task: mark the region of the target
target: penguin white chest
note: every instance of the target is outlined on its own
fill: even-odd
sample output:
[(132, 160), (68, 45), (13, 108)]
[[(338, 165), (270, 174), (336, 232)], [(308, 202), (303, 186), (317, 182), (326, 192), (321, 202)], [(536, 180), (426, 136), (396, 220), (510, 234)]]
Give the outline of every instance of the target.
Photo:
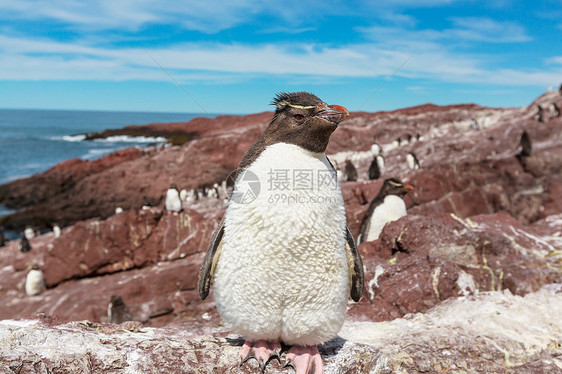
[(375, 208), (371, 216), (369, 230), (365, 241), (372, 241), (378, 239), (379, 236), (386, 223), (399, 219), (407, 214), (404, 200), (398, 196), (394, 195), (389, 195), (384, 198), (384, 202)]
[[(214, 278), (214, 294), (219, 312), (228, 328), (251, 340), (261, 339), (282, 341), (288, 344), (312, 345), (322, 343), (334, 337), (343, 323), (350, 286), (345, 248), (346, 242), (346, 223), (344, 205), (338, 180), (325, 155), (313, 153), (291, 144), (279, 143), (266, 148), (248, 168), (246, 173), (238, 176), (235, 189), (244, 188), (243, 179), (259, 180), (259, 192), (254, 182), (252, 198), (238, 202), (232, 199), (225, 214), (225, 228)], [(245, 188), (251, 188), (252, 184), (248, 183)]]

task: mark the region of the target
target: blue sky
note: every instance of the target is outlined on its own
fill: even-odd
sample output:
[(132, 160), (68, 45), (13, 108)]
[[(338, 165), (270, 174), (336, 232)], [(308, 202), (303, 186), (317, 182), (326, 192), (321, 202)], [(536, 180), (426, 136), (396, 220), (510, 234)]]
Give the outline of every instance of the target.
[[(430, 102), (438, 104), (471, 103), (492, 106), (525, 106), (549, 87), (557, 88), (562, 82), (562, 1), (504, 1), (404, 0), (381, 2), (309, 1), (166, 1), (126, 0), (58, 1), (0, 0), (0, 108), (79, 109), (174, 112), (203, 112), (190, 95), (207, 111), (213, 113), (249, 113), (272, 109), (268, 104), (277, 91), (305, 90), (315, 93), (328, 103), (344, 105), (351, 110), (388, 110)], [(183, 91), (158, 64), (162, 65), (189, 94)]]

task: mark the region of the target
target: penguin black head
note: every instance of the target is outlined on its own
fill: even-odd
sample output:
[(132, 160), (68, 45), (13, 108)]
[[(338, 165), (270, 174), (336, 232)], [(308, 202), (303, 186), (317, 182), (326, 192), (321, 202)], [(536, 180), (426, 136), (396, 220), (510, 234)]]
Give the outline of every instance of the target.
[(395, 178), (389, 178), (384, 180), (383, 185), (379, 193), (380, 196), (394, 195), (402, 197), (414, 188), (412, 185), (403, 183)]
[(281, 142), (294, 144), (313, 152), (324, 152), (328, 144), (329, 138), (340, 122), (344, 120), (349, 114), (346, 108), (338, 105), (328, 105), (313, 94), (306, 92), (300, 92), (286, 93), (282, 92), (277, 94), (272, 103), (276, 108), (275, 114), (263, 136), (265, 144), (272, 144)]
[(121, 297), (121, 296), (116, 295), (112, 295), (110, 299), (110, 303), (115, 307), (116, 306), (123, 305), (124, 303)]
[(171, 183), (173, 184), (170, 184), (170, 188), (168, 189), (173, 189), (178, 190), (178, 188), (176, 184), (175, 183)]

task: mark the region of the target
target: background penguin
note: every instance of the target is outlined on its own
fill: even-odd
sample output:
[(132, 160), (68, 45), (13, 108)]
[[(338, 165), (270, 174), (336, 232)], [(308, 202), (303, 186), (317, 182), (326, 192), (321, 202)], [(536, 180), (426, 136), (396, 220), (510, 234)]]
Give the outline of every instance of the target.
[(186, 196), (185, 202), (189, 203), (193, 202), (197, 200), (197, 192), (193, 189), (191, 189), (188, 193), (187, 198)]
[(0, 247), (6, 246), (5, 245), (6, 239), (4, 234), (3, 229), (0, 228)]
[(115, 212), (116, 216), (118, 214), (124, 213), (122, 212), (124, 211), (122, 207), (119, 206), (115, 208)]
[(34, 228), (28, 227), (25, 228), (24, 233), (25, 237), (29, 240), (33, 239), (35, 237), (35, 233), (33, 229)]
[(19, 248), (22, 253), (24, 253), (28, 252), (32, 249), (30, 244), (25, 234), (23, 233), (22, 232), (21, 239), (19, 244)]
[(556, 103), (552, 103), (549, 107), (550, 115), (551, 113), (551, 118), (556, 118), (560, 117), (560, 110)]
[(357, 181), (357, 177), (358, 177), (357, 171), (351, 160), (346, 160), (345, 163), (345, 175), (346, 181)]
[(27, 274), (25, 284), (25, 290), (27, 295), (32, 296), (39, 295), (46, 287), (46, 285), (43, 273), (36, 263), (34, 264)]
[(474, 119), (472, 119), (471, 122), (471, 129), (474, 130), (478, 130), (479, 128), (477, 121)]
[(369, 180), (375, 180), (379, 178), (380, 178), (381, 173), (379, 168), (377, 158), (379, 156), (375, 156), (372, 161), (369, 167), (368, 174)]
[(133, 320), (132, 315), (128, 307), (124, 302), (120, 296), (116, 295), (112, 295), (109, 302), (107, 310), (108, 319), (108, 323), (120, 324), (120, 323)]
[(240, 352), (241, 363), (251, 358), (257, 359), (263, 372), (269, 358), (278, 357), (282, 342), (291, 346), (286, 355), (287, 365), (292, 365), (298, 373), (322, 373), (322, 360), (316, 346), (335, 337), (343, 323), (350, 294), (355, 302), (361, 297), (363, 286), (363, 265), (346, 223), (345, 210), (339, 184), (329, 177), (330, 183), (319, 184), (320, 179), (309, 189), (293, 189), (286, 192), (298, 199), (324, 196), (324, 204), (303, 204), (271, 203), (267, 200), (278, 191), (267, 189), (271, 170), (288, 170), (290, 176), (294, 170), (313, 170), (315, 175), (324, 174), (333, 175), (334, 168), (326, 157), (325, 150), (331, 135), (348, 113), (344, 107), (328, 105), (310, 93), (279, 93), (273, 102), (277, 108), (272, 120), (258, 141), (252, 145), (241, 160), (236, 179), (236, 189), (250, 171), (261, 183), (261, 192), (251, 201), (242, 204), (231, 199), (221, 222), (212, 237), (200, 272), (199, 291), (203, 299), (207, 297), (212, 280), (217, 308), (227, 328), (245, 337), (246, 341)]
[(182, 209), (182, 204), (180, 198), (179, 192), (176, 185), (175, 184), (171, 184), (169, 189), (168, 189), (166, 193), (165, 208), (168, 211), (176, 212), (180, 212)]
[(532, 147), (531, 141), (529, 136), (527, 132), (525, 131), (519, 136), (517, 149), (516, 153), (516, 156), (520, 161), (522, 157), (528, 157), (531, 155)]
[(537, 113), (536, 113), (534, 118), (539, 122), (543, 122), (544, 120), (543, 115), (544, 117), (543, 109), (541, 105), (537, 105)]
[(415, 153), (411, 152), (407, 154), (406, 159), (409, 169), (414, 170), (419, 169), (420, 165), (419, 166), (419, 161), (416, 156)]
[(186, 201), (187, 197), (188, 197), (188, 193), (187, 190), (183, 189), (179, 192), (180, 200), (182, 202)]
[(218, 199), (218, 189), (217, 189), (214, 187), (210, 187), (208, 190), (207, 196), (210, 198), (213, 198)]
[(372, 200), (365, 214), (362, 219), (357, 240), (357, 245), (363, 242), (372, 241), (378, 239), (379, 235), (386, 223), (397, 220), (401, 217), (406, 215), (406, 206), (402, 198), (405, 194), (413, 189), (413, 185), (405, 184), (394, 178), (390, 178), (385, 180), (377, 196)]
[(54, 236), (55, 238), (59, 238), (61, 234), (61, 230), (59, 225), (58, 224), (54, 224), (53, 226), (53, 230)]

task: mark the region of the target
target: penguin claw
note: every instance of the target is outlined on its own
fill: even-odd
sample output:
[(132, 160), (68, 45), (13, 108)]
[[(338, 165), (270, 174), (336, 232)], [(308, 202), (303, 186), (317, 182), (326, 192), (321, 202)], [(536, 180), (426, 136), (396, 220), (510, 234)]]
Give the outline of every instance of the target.
[(283, 364), (282, 367), (283, 369), (289, 367), (290, 367), (295, 370), (295, 366), (294, 366), (293, 362), (289, 361), (291, 360), (286, 359)]
[(289, 349), (283, 368), (290, 366), (295, 370), (296, 374), (323, 374), (323, 365), (321, 356), (316, 346), (311, 347), (301, 346), (294, 346)]
[(239, 368), (248, 361), (253, 358), (257, 361), (262, 373), (265, 372), (266, 365), (273, 359), (280, 361), (280, 357), (281, 347), (279, 343), (271, 342), (261, 340), (256, 342), (245, 342), (239, 354), (240, 355)]

